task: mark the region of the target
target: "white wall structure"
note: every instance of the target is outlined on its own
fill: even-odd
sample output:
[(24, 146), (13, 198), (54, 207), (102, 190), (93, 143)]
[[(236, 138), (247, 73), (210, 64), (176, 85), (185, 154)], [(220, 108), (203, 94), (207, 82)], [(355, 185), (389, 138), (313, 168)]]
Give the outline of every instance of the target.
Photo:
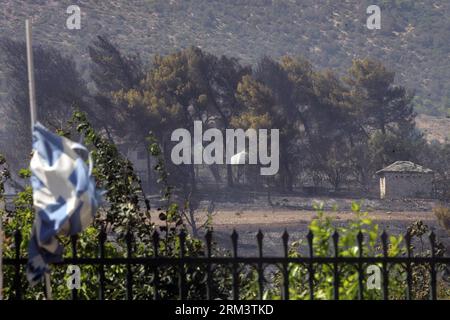
[(434, 174), (432, 170), (413, 163), (409, 161), (398, 161), (377, 172), (380, 178), (380, 199), (387, 199), (412, 198), (431, 198), (433, 195), (433, 186)]
[(129, 147), (127, 151), (127, 157), (132, 163), (134, 167), (135, 173), (139, 176), (144, 187), (150, 183), (151, 165), (147, 162), (150, 161), (149, 157), (148, 152), (144, 146), (138, 146), (133, 148)]

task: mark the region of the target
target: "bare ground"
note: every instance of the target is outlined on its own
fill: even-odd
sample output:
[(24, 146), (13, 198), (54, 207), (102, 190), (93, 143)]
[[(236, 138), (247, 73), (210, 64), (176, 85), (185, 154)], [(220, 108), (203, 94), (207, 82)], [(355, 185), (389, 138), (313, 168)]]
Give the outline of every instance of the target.
[[(222, 248), (231, 249), (230, 235), (235, 228), (239, 235), (239, 254), (247, 256), (257, 255), (256, 233), (260, 230), (264, 233), (264, 255), (281, 255), (283, 251), (281, 236), (286, 229), (290, 236), (290, 242), (298, 240), (305, 239), (309, 223), (317, 216), (317, 212), (313, 209), (314, 204), (323, 203), (325, 214), (334, 218), (337, 225), (343, 225), (348, 221), (355, 218), (355, 214), (350, 211), (351, 204), (355, 199), (341, 199), (301, 197), (296, 196), (288, 197), (272, 197), (272, 205), (269, 205), (266, 199), (256, 197), (255, 199), (239, 202), (217, 202), (211, 209), (211, 202), (206, 202), (201, 205), (195, 214), (197, 227), (202, 225), (206, 222), (208, 207), (212, 215), (212, 224), (216, 241)], [(437, 234), (439, 239), (450, 249), (450, 235), (438, 223), (432, 211), (436, 203), (431, 200), (397, 200), (383, 201), (376, 199), (360, 201), (362, 210), (368, 212), (370, 218), (380, 225), (380, 229), (384, 229), (390, 234), (405, 234), (407, 227), (416, 221), (421, 220), (432, 230)]]
[[(283, 252), (281, 236), (285, 229), (290, 234), (290, 241), (304, 240), (308, 231), (309, 222), (318, 215), (313, 211), (278, 211), (274, 212), (265, 210), (256, 210), (248, 211), (242, 210), (238, 214), (228, 211), (218, 211), (213, 218), (213, 226), (218, 243), (227, 249), (231, 249), (230, 233), (235, 229), (239, 234), (239, 246), (240, 254), (245, 255), (253, 255), (257, 254), (257, 250), (256, 233), (260, 230), (264, 233), (264, 254), (271, 255), (279, 255)], [(438, 234), (439, 239), (448, 245), (450, 241), (449, 235), (438, 224), (432, 212), (393, 212), (389, 213), (376, 211), (369, 214), (376, 224), (380, 224), (380, 229), (384, 229), (390, 234), (396, 235), (405, 233), (408, 226), (418, 220), (421, 220)], [(348, 221), (355, 218), (355, 214), (346, 212), (330, 212), (324, 214), (329, 215), (335, 219), (337, 225), (343, 225)], [(200, 218), (198, 222), (204, 222)]]

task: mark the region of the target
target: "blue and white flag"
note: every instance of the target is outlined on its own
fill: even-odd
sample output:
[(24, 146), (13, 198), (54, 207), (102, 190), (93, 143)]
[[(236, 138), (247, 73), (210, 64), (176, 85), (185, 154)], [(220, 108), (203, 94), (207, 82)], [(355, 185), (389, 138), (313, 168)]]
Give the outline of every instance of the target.
[[(57, 239), (58, 235), (70, 236), (79, 233), (91, 223), (101, 200), (101, 193), (96, 187), (92, 174), (92, 161), (88, 150), (82, 145), (60, 136), (51, 132), (38, 122), (33, 126), (33, 154), (30, 166), (32, 173), (31, 182), (33, 190), (33, 203), (36, 212), (28, 250), (29, 258), (27, 268), (27, 278), (32, 285), (39, 282), (44, 273), (49, 271), (48, 263), (56, 262), (62, 260), (63, 247)], [(87, 156), (83, 159), (80, 154)]]

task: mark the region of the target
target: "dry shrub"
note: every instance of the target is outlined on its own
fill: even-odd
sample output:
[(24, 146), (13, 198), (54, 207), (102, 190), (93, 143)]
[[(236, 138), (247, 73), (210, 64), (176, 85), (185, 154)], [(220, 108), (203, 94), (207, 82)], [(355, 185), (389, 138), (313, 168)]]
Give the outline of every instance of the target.
[(439, 222), (441, 226), (450, 232), (450, 208), (449, 208), (441, 206), (433, 209), (433, 211)]

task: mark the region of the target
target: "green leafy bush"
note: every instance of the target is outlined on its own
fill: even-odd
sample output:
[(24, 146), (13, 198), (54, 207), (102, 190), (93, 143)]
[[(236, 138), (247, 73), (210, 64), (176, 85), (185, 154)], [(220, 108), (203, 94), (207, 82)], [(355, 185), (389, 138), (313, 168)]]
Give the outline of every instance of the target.
[[(379, 226), (371, 220), (366, 212), (361, 212), (359, 204), (355, 203), (351, 206), (355, 218), (341, 227), (328, 215), (324, 212), (322, 206), (316, 206), (317, 217), (311, 221), (309, 228), (312, 237), (313, 256), (318, 257), (331, 257), (335, 256), (334, 247), (334, 240), (339, 248), (338, 253), (339, 257), (375, 257), (383, 255), (379, 241), (380, 235)], [(334, 266), (330, 264), (313, 264), (314, 271), (313, 286), (315, 299), (334, 299)], [(309, 277), (308, 266), (300, 264), (290, 264), (289, 269), (289, 293), (291, 299), (310, 299)], [(339, 299), (358, 299), (359, 286), (358, 281), (359, 275), (357, 266), (341, 264), (339, 268)], [(390, 270), (390, 290), (392, 298), (399, 296), (403, 286), (404, 276), (397, 267), (393, 266)], [(274, 276), (276, 285), (265, 292), (265, 297), (269, 299), (281, 299), (281, 291), (283, 278), (281, 272), (277, 271)], [(400, 247), (402, 236), (389, 236), (388, 256), (397, 256), (404, 252)], [(308, 252), (308, 244), (303, 241), (298, 241), (291, 244), (289, 252), (290, 257), (302, 257), (304, 252)], [(365, 279), (363, 295), (365, 299), (381, 299), (381, 290), (367, 290), (366, 285), (367, 276), (366, 272), (367, 264), (363, 269)], [(359, 247), (358, 240), (359, 232), (363, 237), (364, 241)], [(336, 239), (336, 234), (340, 235)], [(378, 267), (382, 267), (381, 263)]]
[[(183, 209), (171, 199), (172, 189), (166, 185), (167, 175), (159, 147), (153, 138), (149, 137), (149, 152), (159, 159), (155, 169), (159, 174), (159, 182), (163, 184), (163, 195), (166, 205), (158, 209), (160, 218), (164, 223), (158, 226), (151, 220), (149, 203), (144, 194), (139, 180), (130, 161), (121, 156), (115, 145), (106, 140), (93, 129), (84, 113), (76, 112), (66, 129), (60, 133), (66, 136), (73, 134), (74, 128), (85, 137), (85, 142), (92, 150), (92, 154), (96, 165), (93, 172), (100, 187), (105, 190), (105, 205), (100, 209), (92, 226), (79, 235), (77, 242), (77, 257), (98, 257), (100, 230), (104, 230), (109, 235), (105, 245), (105, 257), (126, 257), (126, 234), (132, 235), (133, 239), (132, 251), (134, 256), (147, 256), (153, 254), (152, 237), (155, 231), (160, 233), (159, 255), (170, 257), (180, 256), (180, 244), (179, 233), (186, 228), (183, 219)], [(23, 238), (20, 251), (22, 257), (27, 257), (27, 247), (34, 215), (32, 191), (31, 186), (26, 186), (24, 191), (18, 193), (14, 200), (14, 210), (3, 212), (5, 228), (4, 257), (14, 258), (14, 233), (19, 229)], [(105, 299), (125, 299), (126, 275), (126, 266), (118, 265), (105, 268), (106, 285), (105, 290)], [(157, 269), (159, 280), (159, 297), (166, 299), (178, 298), (178, 266), (164, 266)], [(99, 280), (97, 266), (81, 266), (81, 289), (79, 293), (81, 299), (94, 299), (98, 297)], [(206, 286), (199, 285), (199, 279), (205, 278), (205, 270), (195, 267), (185, 267), (188, 298), (192, 299), (206, 297)], [(153, 297), (152, 274), (147, 267), (138, 266), (133, 268), (134, 279), (139, 279), (140, 286), (135, 286), (134, 298), (147, 299)], [(54, 299), (69, 299), (71, 293), (66, 284), (68, 277), (65, 266), (52, 266), (52, 286)], [(220, 267), (214, 270), (217, 281), (212, 282), (215, 296), (223, 297), (230, 292), (228, 279)], [(203, 242), (187, 234), (185, 241), (185, 255), (190, 256), (202, 256), (206, 254)], [(42, 284), (32, 288), (28, 286), (24, 271), (21, 280), (25, 299), (44, 299)], [(14, 270), (10, 267), (5, 267), (5, 297), (10, 298), (14, 295), (13, 288)], [(31, 174), (29, 170), (20, 170), (21, 177), (27, 179)], [(61, 236), (60, 240), (66, 247), (70, 247), (70, 239)], [(71, 251), (66, 249), (64, 257), (71, 257)], [(213, 243), (213, 252), (217, 251)]]

